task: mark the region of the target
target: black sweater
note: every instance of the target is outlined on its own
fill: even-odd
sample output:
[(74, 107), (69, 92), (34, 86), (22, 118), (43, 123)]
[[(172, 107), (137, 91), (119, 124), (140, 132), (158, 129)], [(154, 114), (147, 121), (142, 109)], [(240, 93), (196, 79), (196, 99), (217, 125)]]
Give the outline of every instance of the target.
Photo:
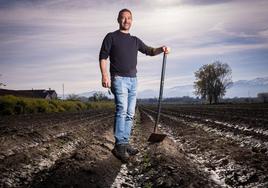
[(137, 57), (138, 51), (139, 51), (147, 55), (153, 56), (154, 54), (154, 48), (148, 46), (143, 43), (138, 37), (132, 36), (128, 33), (128, 34), (121, 32), (119, 30), (112, 32), (111, 32), (107, 34), (103, 41), (100, 51), (99, 56), (99, 60), (104, 59), (110, 58), (110, 70), (111, 76), (115, 76), (116, 75), (126, 77), (136, 77), (137, 69), (136, 70), (137, 61)]

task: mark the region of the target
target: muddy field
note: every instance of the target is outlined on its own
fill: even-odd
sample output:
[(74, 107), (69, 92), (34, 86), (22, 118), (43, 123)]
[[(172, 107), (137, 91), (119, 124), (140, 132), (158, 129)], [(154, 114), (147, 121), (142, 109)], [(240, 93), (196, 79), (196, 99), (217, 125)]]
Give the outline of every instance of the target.
[(131, 143), (141, 151), (137, 156), (131, 158), (127, 164), (123, 164), (112, 155), (111, 151), (113, 147), (113, 110), (97, 110), (80, 113), (61, 113), (0, 117), (0, 187), (123, 187), (253, 187), (268, 187), (268, 105), (233, 105), (209, 106), (186, 106), (164, 105), (158, 130), (168, 135), (164, 142), (157, 144), (153, 144), (146, 142), (153, 128), (156, 111), (155, 106), (141, 105), (136, 109), (135, 122)]

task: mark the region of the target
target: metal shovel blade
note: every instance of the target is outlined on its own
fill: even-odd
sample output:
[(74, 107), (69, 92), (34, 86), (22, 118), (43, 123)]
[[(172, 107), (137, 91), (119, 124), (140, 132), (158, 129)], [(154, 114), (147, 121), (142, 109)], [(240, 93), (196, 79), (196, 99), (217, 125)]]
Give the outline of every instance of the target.
[(150, 138), (149, 136), (148, 142), (153, 142), (154, 143), (158, 142), (162, 142), (166, 136), (165, 134), (151, 133)]

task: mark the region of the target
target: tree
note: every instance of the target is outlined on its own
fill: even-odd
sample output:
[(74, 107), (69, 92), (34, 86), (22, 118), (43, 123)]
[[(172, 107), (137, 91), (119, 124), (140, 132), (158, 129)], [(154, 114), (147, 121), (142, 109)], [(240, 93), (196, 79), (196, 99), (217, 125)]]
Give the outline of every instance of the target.
[(232, 71), (228, 64), (224, 63), (222, 63), (219, 61), (215, 61), (215, 62), (211, 64), (203, 65), (199, 70), (195, 72), (196, 81), (194, 82), (195, 94), (199, 95), (203, 98), (201, 99), (206, 99), (209, 103), (210, 105), (212, 102), (217, 103), (218, 103), (219, 99), (225, 95), (226, 91), (232, 84), (232, 80), (231, 75)]
[(95, 92), (92, 97), (89, 98), (89, 101), (98, 101), (109, 100), (105, 93), (101, 92)]
[[(0, 82), (0, 89), (2, 86), (6, 86), (4, 83)], [(0, 76), (2, 76), (1, 73)]]
[(74, 94), (70, 94), (67, 96), (67, 100), (70, 100), (75, 101), (79, 100), (79, 95)]
[(5, 84), (1, 83), (0, 84), (0, 88), (3, 86), (7, 86)]

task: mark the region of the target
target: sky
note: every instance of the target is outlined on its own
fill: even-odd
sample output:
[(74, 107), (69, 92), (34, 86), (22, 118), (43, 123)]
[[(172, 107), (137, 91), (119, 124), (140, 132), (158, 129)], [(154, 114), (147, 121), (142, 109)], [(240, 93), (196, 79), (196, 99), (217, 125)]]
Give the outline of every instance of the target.
[[(118, 12), (124, 8), (131, 9), (133, 16), (133, 23), (130, 31), (131, 35), (136, 36), (149, 46), (158, 47), (165, 45), (171, 47), (171, 52), (167, 58), (167, 62), (165, 82), (165, 87), (169, 88), (191, 84), (195, 81), (194, 72), (198, 70), (202, 65), (212, 63), (217, 60), (227, 64), (232, 68), (232, 81), (253, 79), (259, 77), (268, 77), (268, 0), (262, 0), (181, 0), (116, 0), (75, 0), (0, 0), (0, 82), (6, 84), (5, 89), (55, 89), (58, 94), (62, 94), (62, 83), (65, 88), (65, 93), (80, 93), (92, 91), (106, 91), (101, 85), (101, 76), (99, 67), (98, 56), (102, 41), (106, 34), (118, 29), (118, 24), (116, 20)], [(150, 89), (158, 90), (161, 72), (162, 60), (162, 55), (151, 57), (138, 53), (138, 91)]]

